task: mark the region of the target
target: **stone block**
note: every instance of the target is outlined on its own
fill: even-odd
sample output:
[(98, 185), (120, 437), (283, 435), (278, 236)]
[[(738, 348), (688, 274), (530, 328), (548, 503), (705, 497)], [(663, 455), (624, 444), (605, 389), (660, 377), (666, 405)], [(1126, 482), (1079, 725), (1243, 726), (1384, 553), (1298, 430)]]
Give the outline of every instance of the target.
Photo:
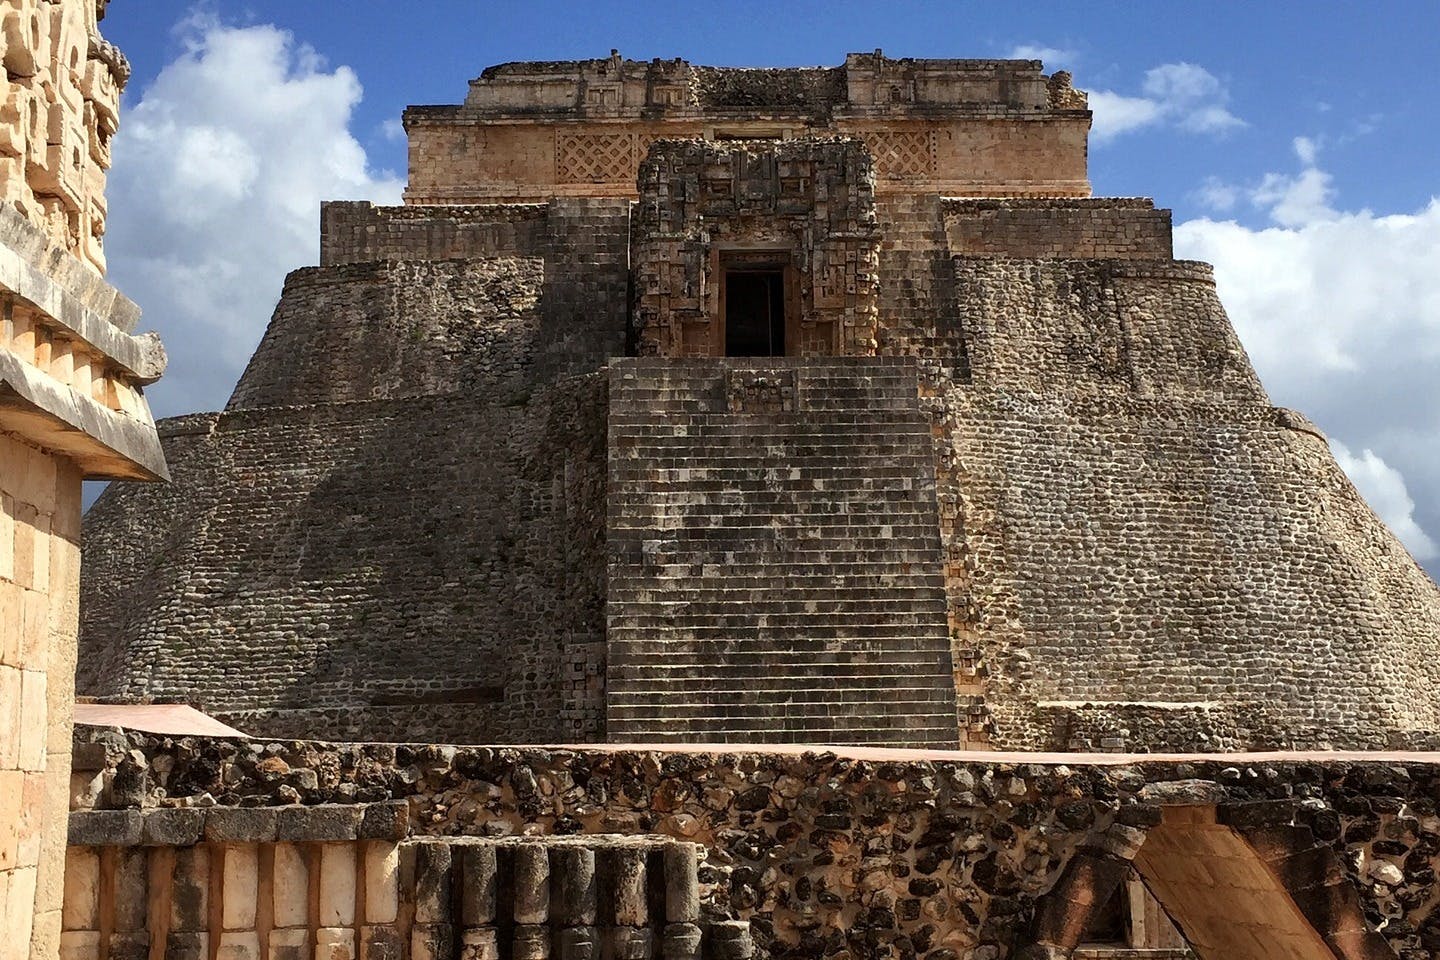
[(417, 923), (411, 929), (411, 950), (409, 960), (453, 960), (455, 954), (454, 927), (447, 923)]
[(273, 850), (272, 867), (273, 923), (278, 928), (302, 928), (308, 926), (310, 897), (309, 893), (310, 873), (305, 852), (293, 844), (276, 844)]
[(62, 933), (60, 945), (60, 960), (100, 960), (100, 932), (92, 930), (72, 930)]
[(465, 927), (460, 936), (460, 960), (501, 960), (496, 928), (492, 927)]
[(495, 846), (488, 844), (476, 845), (459, 845), (462, 897), (460, 922), (467, 927), (484, 927), (496, 922), (497, 860)]
[(203, 836), (206, 820), (206, 810), (199, 808), (162, 808), (143, 811), (141, 843), (152, 846), (188, 846), (199, 842)]
[(442, 925), (452, 923), (453, 858), (451, 845), (443, 842), (426, 842), (415, 845), (413, 852), (414, 860), (414, 894), (415, 920), (417, 924)]
[(601, 952), (601, 943), (598, 929), (593, 926), (569, 926), (558, 928), (555, 933), (555, 960), (600, 960)]
[(106, 810), (102, 811), (76, 811), (69, 814), (68, 843), (72, 846), (135, 846), (141, 844), (143, 829), (142, 814), (137, 810)]
[(281, 841), (333, 842), (355, 840), (363, 808), (357, 805), (326, 805), (312, 807), (291, 806), (279, 808), (276, 838)]
[(209, 960), (209, 933), (193, 931), (172, 931), (167, 935), (164, 956), (166, 960)]
[(64, 930), (99, 930), (100, 884), (100, 856), (94, 848), (72, 847), (66, 850), (65, 881), (62, 912)]
[(204, 838), (208, 843), (270, 843), (276, 841), (279, 812), (276, 808), (258, 807), (216, 807), (205, 809)]
[(258, 902), (258, 849), (253, 845), (226, 845), (220, 855), (222, 859), (222, 882), (220, 890), (222, 901), (221, 913), (223, 928), (228, 931), (240, 931), (253, 929), (256, 922)]
[(319, 914), (318, 923), (325, 927), (353, 927), (356, 921), (355, 912), (357, 888), (357, 843), (325, 843), (320, 846), (319, 894), (318, 901)]
[(356, 933), (355, 929), (336, 927), (320, 927), (315, 932), (315, 960), (356, 960)]
[(386, 840), (363, 844), (363, 862), (365, 893), (365, 922), (371, 924), (388, 924), (396, 921), (399, 910), (399, 848)]
[(394, 801), (364, 805), (356, 831), (357, 838), (367, 840), (389, 840), (398, 841), (404, 839), (408, 832), (410, 809), (408, 801)]
[(359, 930), (360, 948), (360, 960), (404, 960), (404, 940), (400, 930), (390, 925), (366, 925)]
[(513, 930), (512, 951), (513, 960), (547, 960), (550, 956), (550, 929), (544, 925), (516, 925)]
[(609, 929), (610, 944), (609, 955), (615, 960), (651, 960), (654, 949), (653, 935), (650, 929), (624, 926), (617, 926)]
[(695, 923), (667, 923), (662, 934), (661, 953), (663, 960), (697, 960), (701, 957), (702, 929)]
[(260, 960), (259, 934), (252, 930), (234, 930), (220, 933), (214, 960)]

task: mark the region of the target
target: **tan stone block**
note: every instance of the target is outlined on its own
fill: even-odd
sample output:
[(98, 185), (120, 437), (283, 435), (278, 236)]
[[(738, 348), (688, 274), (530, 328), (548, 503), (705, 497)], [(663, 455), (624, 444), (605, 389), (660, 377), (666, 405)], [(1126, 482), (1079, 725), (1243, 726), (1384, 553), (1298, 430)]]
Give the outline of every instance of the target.
[(17, 956), (26, 956), (33, 929), (36, 880), (36, 869), (31, 867), (18, 869), (10, 873), (9, 897), (6, 906), (6, 914), (3, 918), (4, 941), (21, 947)]
[(30, 943), (29, 960), (55, 960), (59, 955), (62, 934), (60, 909), (37, 909), (33, 922)]
[(64, 899), (62, 912), (64, 930), (95, 930), (99, 928), (100, 857), (95, 849), (86, 847), (71, 847), (66, 851)]
[(309, 875), (308, 866), (300, 849), (292, 844), (277, 844), (274, 849), (272, 881), (273, 901), (273, 923), (277, 928), (304, 927), (308, 926), (309, 900)]
[(27, 667), (40, 667), (48, 662), (47, 650), (49, 635), (48, 625), (49, 619), (49, 600), (47, 595), (33, 590), (21, 590), (21, 638), (20, 665)]
[(44, 770), (46, 755), (46, 676), (42, 671), (26, 669), (22, 673), (19, 750), (19, 765), (21, 769), (38, 772)]
[(0, 665), (0, 770), (19, 770), (22, 693), (23, 672), (15, 667)]
[(257, 913), (258, 879), (258, 851), (255, 845), (234, 845), (225, 847), (222, 888), (222, 925), (225, 930), (249, 930), (255, 926)]
[(316, 932), (315, 960), (356, 960), (355, 930), (351, 929), (332, 927), (321, 927)]
[[(13, 496), (7, 494), (0, 494), (0, 581), (14, 581), (15, 514), (16, 506)], [(4, 654), (7, 644), (0, 640), (0, 655)], [(0, 451), (0, 458), (3, 458), (3, 451)]]
[(37, 544), (36, 522), (39, 516), (37, 509), (31, 504), (16, 500), (15, 505), (15, 515), (12, 560), (13, 580), (22, 587), (35, 589), (34, 579)]
[(98, 960), (100, 953), (100, 933), (96, 931), (85, 930), (83, 931), (67, 931), (61, 934), (59, 960)]
[(397, 920), (399, 903), (398, 888), (399, 856), (398, 845), (388, 842), (374, 842), (365, 844), (364, 857), (365, 899), (365, 922), (371, 924), (393, 923)]
[(353, 843), (327, 843), (320, 846), (321, 855), (318, 923), (324, 927), (349, 927), (355, 925), (357, 845)]
[(237, 930), (220, 933), (215, 960), (260, 960), (259, 934), (252, 930), (241, 931)]
[[(22, 775), (22, 791), (20, 823), (18, 833), (17, 866), (40, 866), (42, 847), (45, 839), (44, 828), (48, 821), (58, 820), (64, 823), (65, 807), (55, 808), (47, 805), (44, 773), (27, 772)], [(59, 887), (42, 896), (42, 891), (37, 891), (37, 903), (44, 909), (58, 909), (61, 901)], [(39, 878), (42, 884), (45, 878), (43, 869)], [(60, 852), (63, 859), (63, 844)]]
[[(0, 657), (0, 664), (15, 667), (21, 666), (23, 617), (22, 588), (7, 579), (0, 579), (0, 626)], [(0, 541), (1, 548), (4, 541)]]
[(0, 871), (12, 870), (18, 866), (19, 835), (21, 828), (21, 813), (23, 798), (23, 773), (17, 770), (0, 770)]

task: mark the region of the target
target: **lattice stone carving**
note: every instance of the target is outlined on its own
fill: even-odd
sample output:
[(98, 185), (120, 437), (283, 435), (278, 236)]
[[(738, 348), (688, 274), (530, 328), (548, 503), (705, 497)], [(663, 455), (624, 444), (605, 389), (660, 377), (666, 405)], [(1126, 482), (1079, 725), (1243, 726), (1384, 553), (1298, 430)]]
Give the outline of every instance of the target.
[(932, 178), (935, 167), (934, 156), (935, 149), (933, 132), (919, 131), (888, 130), (865, 133), (864, 138), (874, 157), (877, 176), (885, 179)]
[(558, 181), (569, 183), (591, 183), (628, 182), (634, 180), (638, 164), (635, 135), (629, 132), (609, 134), (557, 134), (556, 147), (556, 168)]

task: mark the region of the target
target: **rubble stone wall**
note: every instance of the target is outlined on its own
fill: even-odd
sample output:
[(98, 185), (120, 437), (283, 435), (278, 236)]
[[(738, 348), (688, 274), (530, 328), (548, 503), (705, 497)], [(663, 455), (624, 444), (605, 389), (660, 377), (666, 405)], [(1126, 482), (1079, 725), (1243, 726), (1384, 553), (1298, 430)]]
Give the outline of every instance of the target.
[[(1308, 911), (1304, 883), (1318, 883), (1307, 896), (1327, 898), (1332, 917), (1347, 901), (1403, 960), (1424, 960), (1440, 949), (1440, 913), (1435, 912), (1435, 869), (1440, 856), (1440, 768), (1433, 760), (1333, 755), (1097, 759), (896, 752), (890, 759), (866, 759), (838, 753), (585, 750), (172, 740), (94, 731), (76, 793), (101, 807), (189, 803), (207, 793), (224, 808), (238, 803), (281, 804), (297, 796), (306, 804), (409, 799), (411, 835), (499, 837), (608, 834), (657, 835), (698, 843), (707, 851), (699, 869), (704, 917), (748, 919), (761, 955), (820, 958), (847, 948), (861, 956), (891, 955), (970, 960), (1005, 958), (1035, 930), (1036, 914), (1080, 849), (1139, 849), (1149, 884), (1205, 877), (1177, 862), (1152, 869), (1144, 863), (1146, 834), (1161, 824), (1172, 839), (1184, 838), (1187, 818), (1227, 825), (1257, 856), (1251, 869), (1274, 870)], [(1236, 895), (1235, 889), (1211, 885), (1210, 909)], [(1182, 927), (1200, 915), (1176, 915)]]

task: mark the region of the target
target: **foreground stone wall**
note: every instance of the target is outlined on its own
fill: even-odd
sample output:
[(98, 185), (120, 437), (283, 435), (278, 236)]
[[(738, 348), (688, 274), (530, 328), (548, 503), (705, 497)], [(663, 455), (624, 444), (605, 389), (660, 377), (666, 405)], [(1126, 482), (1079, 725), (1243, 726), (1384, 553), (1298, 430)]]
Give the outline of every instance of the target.
[[(1085, 924), (1085, 891), (1104, 892), (1096, 871), (1136, 870), (1206, 957), (1397, 957), (1420, 960), (1440, 951), (1440, 918), (1434, 911), (1435, 869), (1440, 850), (1440, 770), (1433, 758), (1345, 755), (1119, 758), (893, 752), (886, 754), (576, 750), (171, 740), (101, 733), (83, 795), (104, 806), (190, 803), (208, 793), (221, 804), (409, 799), (411, 836), (655, 834), (701, 844), (708, 852), (699, 872), (707, 918), (747, 918), (760, 952), (772, 956), (887, 955), (974, 959), (1007, 957), (1056, 933), (1058, 921)], [(1262, 899), (1296, 913), (1299, 926), (1255, 914)], [(1248, 924), (1263, 932), (1273, 952), (1226, 934)], [(1244, 871), (1245, 881), (1231, 883), (1224, 870)], [(1335, 953), (1310, 952), (1330, 937)], [(1185, 857), (1164, 855), (1188, 845)]]

